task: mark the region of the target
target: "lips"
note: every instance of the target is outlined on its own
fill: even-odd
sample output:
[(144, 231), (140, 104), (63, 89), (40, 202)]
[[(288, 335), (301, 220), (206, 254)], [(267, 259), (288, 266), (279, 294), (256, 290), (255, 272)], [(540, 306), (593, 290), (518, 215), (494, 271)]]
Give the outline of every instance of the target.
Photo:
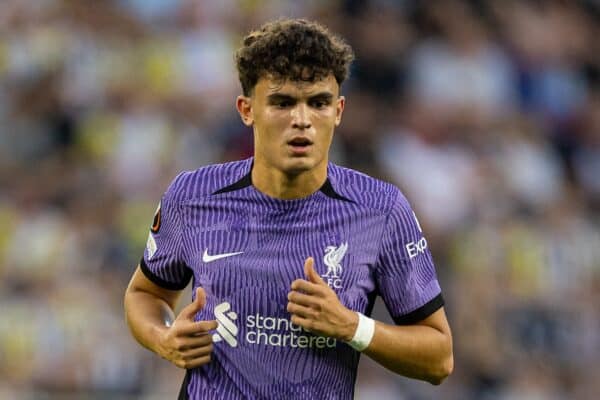
[(304, 156), (308, 155), (310, 149), (313, 142), (306, 137), (302, 136), (296, 136), (287, 142), (292, 156)]
[(293, 138), (287, 142), (287, 144), (296, 147), (305, 147), (313, 144), (311, 140), (305, 137), (295, 137)]

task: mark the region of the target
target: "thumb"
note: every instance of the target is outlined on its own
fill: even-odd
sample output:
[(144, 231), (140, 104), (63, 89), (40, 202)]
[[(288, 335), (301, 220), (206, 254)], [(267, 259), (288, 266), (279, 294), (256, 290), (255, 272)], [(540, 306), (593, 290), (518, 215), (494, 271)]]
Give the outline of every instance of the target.
[(180, 313), (180, 317), (191, 320), (194, 320), (195, 316), (198, 312), (204, 308), (206, 301), (206, 295), (204, 290), (201, 286), (196, 289), (196, 295), (195, 300), (191, 303), (184, 307)]
[(305, 262), (304, 267), (304, 271), (306, 276), (310, 282), (317, 284), (324, 284), (324, 281), (319, 274), (315, 271), (314, 266), (314, 261), (313, 257), (308, 257)]

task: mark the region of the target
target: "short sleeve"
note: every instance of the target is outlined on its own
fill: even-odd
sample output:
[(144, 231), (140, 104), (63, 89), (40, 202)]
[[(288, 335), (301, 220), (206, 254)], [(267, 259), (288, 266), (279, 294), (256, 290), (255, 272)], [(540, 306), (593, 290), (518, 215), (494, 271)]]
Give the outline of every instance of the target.
[(382, 236), (375, 273), (378, 287), (381, 296), (395, 322), (400, 325), (414, 324), (424, 319), (443, 306), (444, 302), (436, 274), (431, 254), (417, 218), (409, 203), (399, 191), (389, 214), (385, 229)]
[(182, 240), (182, 225), (177, 207), (177, 202), (172, 198), (177, 186), (175, 182), (169, 188), (162, 197), (154, 216), (143, 257), (140, 262), (140, 266), (146, 277), (156, 284), (164, 288), (172, 290), (180, 290), (186, 287), (190, 280), (192, 274), (184, 259)]

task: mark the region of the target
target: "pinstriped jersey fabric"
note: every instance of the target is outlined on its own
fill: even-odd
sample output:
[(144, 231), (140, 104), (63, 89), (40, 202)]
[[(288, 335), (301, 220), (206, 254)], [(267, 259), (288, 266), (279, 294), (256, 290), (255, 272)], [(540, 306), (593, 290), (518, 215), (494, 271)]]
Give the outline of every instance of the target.
[(407, 201), (396, 187), (351, 170), (329, 163), (327, 181), (322, 189), (303, 199), (285, 200), (271, 198), (255, 189), (249, 177), (252, 159), (205, 167), (193, 172), (184, 172), (175, 179), (162, 198), (141, 263), (142, 270), (153, 282), (170, 289), (183, 289), (191, 278), (194, 288), (201, 285), (206, 291), (207, 303), (196, 319), (217, 319), (219, 327), (213, 336), (215, 342), (212, 362), (187, 373), (181, 397), (193, 399), (271, 398), (284, 399), (352, 399), (359, 354), (344, 343), (334, 339), (315, 336), (290, 322), (286, 307), (291, 281), (303, 277), (304, 260), (310, 256), (314, 257), (316, 270), (336, 292), (341, 302), (349, 308), (369, 315), (376, 295), (380, 295), (397, 324), (410, 324), (423, 319), (441, 307), (443, 303), (431, 256), (418, 222)]

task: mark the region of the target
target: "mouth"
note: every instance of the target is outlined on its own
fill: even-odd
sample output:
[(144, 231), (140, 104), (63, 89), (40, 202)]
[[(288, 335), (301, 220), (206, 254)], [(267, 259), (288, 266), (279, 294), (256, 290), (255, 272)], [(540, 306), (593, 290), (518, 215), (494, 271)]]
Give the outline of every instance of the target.
[(287, 144), (291, 149), (293, 154), (303, 154), (307, 152), (310, 147), (313, 143), (311, 140), (305, 137), (301, 137), (299, 136), (300, 137), (295, 137), (288, 141)]

